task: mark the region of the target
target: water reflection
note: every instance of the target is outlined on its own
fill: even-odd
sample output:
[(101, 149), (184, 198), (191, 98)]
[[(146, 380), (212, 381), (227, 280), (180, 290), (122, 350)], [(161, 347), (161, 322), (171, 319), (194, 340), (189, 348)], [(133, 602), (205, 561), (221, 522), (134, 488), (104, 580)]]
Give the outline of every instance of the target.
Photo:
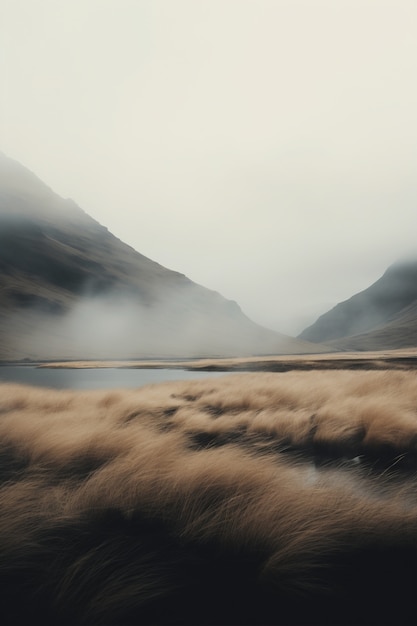
[(139, 387), (149, 384), (168, 381), (189, 380), (218, 377), (226, 374), (222, 372), (203, 372), (174, 369), (146, 369), (102, 368), (80, 369), (57, 369), (39, 368), (35, 366), (0, 366), (0, 382), (13, 382), (44, 387), (63, 389), (80, 389), (85, 390), (115, 388), (132, 388)]

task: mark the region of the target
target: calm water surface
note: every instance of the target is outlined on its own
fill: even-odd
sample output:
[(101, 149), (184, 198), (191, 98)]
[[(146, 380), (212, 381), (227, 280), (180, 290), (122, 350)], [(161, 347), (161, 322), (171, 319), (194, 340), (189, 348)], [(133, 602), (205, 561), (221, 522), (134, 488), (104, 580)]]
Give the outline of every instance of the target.
[(116, 388), (132, 388), (139, 387), (149, 384), (169, 381), (192, 380), (217, 377), (226, 374), (222, 372), (200, 372), (183, 370), (161, 369), (96, 368), (88, 369), (58, 369), (38, 368), (34, 366), (18, 365), (16, 366), (0, 366), (0, 382), (13, 382), (38, 386), (62, 389), (81, 389), (86, 390)]

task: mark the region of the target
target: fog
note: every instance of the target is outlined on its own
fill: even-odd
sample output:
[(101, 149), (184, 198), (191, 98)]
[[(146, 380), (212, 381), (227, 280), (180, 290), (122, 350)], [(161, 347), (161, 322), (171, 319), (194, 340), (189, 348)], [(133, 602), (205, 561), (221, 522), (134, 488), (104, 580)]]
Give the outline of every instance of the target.
[(82, 358), (91, 359), (127, 359), (135, 357), (185, 355), (204, 354), (204, 347), (208, 350), (208, 343), (203, 333), (198, 333), (197, 325), (203, 321), (198, 316), (194, 319), (186, 315), (180, 319), (175, 316), (175, 303), (147, 307), (139, 302), (136, 298), (118, 291), (96, 296), (85, 295), (75, 302), (66, 313), (56, 315), (34, 307), (18, 312), (10, 323), (10, 327), (16, 329), (20, 325), (22, 329), (18, 341), (14, 340), (14, 350), (32, 359)]
[(12, 359), (48, 360), (79, 359), (120, 359), (221, 356), (247, 356), (255, 354), (322, 352), (324, 347), (292, 339), (262, 328), (251, 322), (241, 311), (235, 303), (210, 294), (201, 294), (191, 285), (188, 290), (178, 290), (178, 294), (161, 290), (157, 301), (147, 305), (130, 291), (110, 290), (94, 296), (86, 294), (80, 296), (64, 311), (51, 311), (47, 302), (21, 308), (3, 322), (4, 341)]
[(65, 199), (69, 197), (112, 232), (146, 256), (239, 303), (245, 313), (257, 323), (295, 336), (324, 312), (377, 280), (391, 263), (414, 250), (417, 223), (415, 173), (417, 159), (416, 4), (413, 0), (171, 0), (3, 0), (1, 7), (0, 120), (1, 150), (32, 170)]

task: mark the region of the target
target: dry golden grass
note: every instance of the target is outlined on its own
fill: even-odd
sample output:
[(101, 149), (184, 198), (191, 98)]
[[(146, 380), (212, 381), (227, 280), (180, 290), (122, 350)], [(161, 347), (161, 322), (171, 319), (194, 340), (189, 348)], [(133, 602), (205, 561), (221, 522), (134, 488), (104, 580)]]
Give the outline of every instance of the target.
[(417, 450), (417, 378), (412, 372), (363, 372), (335, 371), (243, 374), (207, 380), (154, 385), (140, 389), (74, 393), (11, 385), (0, 385), (0, 458), (1, 470), (0, 565), (1, 589), (0, 617), (3, 623), (76, 624), (348, 624), (415, 623), (414, 591), (417, 572), (417, 505), (415, 477)]

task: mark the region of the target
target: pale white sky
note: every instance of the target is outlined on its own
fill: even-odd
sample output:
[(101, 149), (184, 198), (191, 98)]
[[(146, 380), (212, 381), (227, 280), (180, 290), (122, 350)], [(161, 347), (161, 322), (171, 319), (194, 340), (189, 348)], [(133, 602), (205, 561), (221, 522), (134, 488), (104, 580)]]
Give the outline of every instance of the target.
[(289, 334), (297, 334), (326, 310), (374, 282), (395, 259), (415, 251), (417, 227), (417, 2), (413, 0), (0, 0), (0, 150), (31, 169), (60, 195), (72, 198), (88, 213), (143, 254), (236, 301), (254, 321)]

